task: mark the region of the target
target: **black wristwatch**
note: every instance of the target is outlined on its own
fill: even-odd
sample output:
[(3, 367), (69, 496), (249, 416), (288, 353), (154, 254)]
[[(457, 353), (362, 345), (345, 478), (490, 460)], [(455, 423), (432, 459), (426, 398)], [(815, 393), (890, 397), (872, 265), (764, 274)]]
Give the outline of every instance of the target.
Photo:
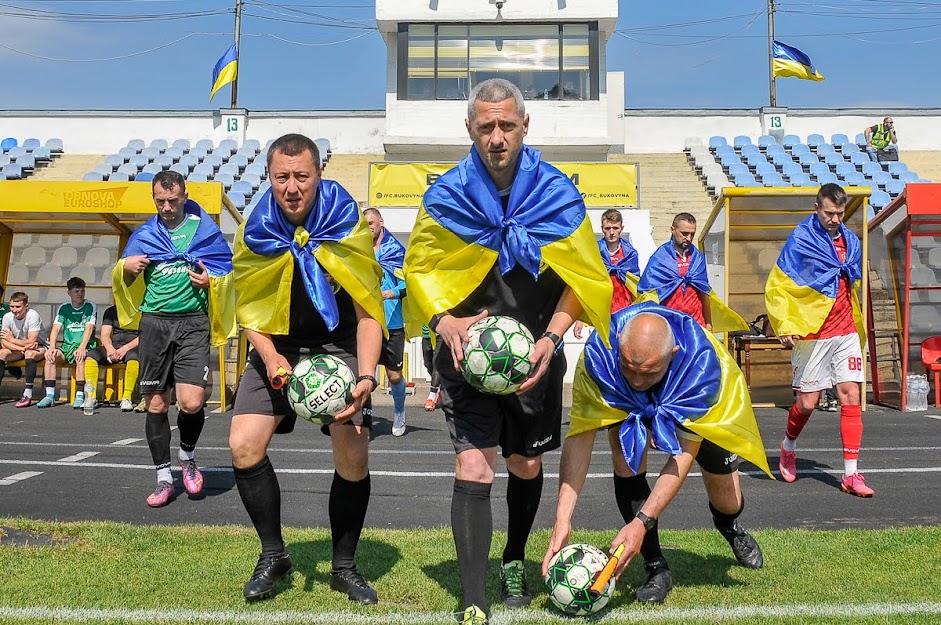
[(431, 331), (435, 331), (440, 322), (442, 318), (451, 314), (449, 311), (443, 311), (445, 312), (438, 313), (432, 316), (427, 325)]
[(378, 386), (378, 381), (374, 376), (370, 375), (361, 375), (356, 378), (356, 382), (357, 384), (365, 380), (372, 382), (372, 388), (371, 392), (376, 390)]
[(552, 332), (547, 331), (542, 334), (540, 338), (549, 338), (553, 343), (554, 347), (554, 351), (558, 351), (562, 343), (562, 338), (558, 335)]
[(635, 516), (635, 517), (641, 521), (647, 531), (649, 531), (655, 527), (658, 523), (658, 519), (654, 517), (650, 517), (641, 511), (638, 511)]

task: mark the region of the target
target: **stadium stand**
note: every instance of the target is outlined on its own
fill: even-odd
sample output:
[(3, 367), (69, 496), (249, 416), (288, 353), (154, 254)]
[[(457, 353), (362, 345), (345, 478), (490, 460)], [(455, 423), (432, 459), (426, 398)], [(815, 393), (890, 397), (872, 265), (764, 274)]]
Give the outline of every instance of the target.
[(723, 187), (729, 184), (741, 187), (764, 186), (795, 186), (820, 185), (830, 182), (848, 186), (870, 186), (873, 190), (871, 205), (876, 213), (904, 190), (905, 184), (924, 180), (904, 162), (873, 163), (868, 154), (860, 150), (860, 134), (853, 143), (846, 134), (832, 134), (829, 144), (822, 134), (809, 134), (805, 143), (796, 135), (785, 135), (779, 143), (772, 135), (762, 135), (754, 142), (746, 135), (735, 136), (731, 142), (724, 136), (711, 136), (706, 147), (700, 139), (688, 140), (686, 151), (688, 162), (713, 198), (717, 197)]
[(40, 169), (51, 164), (54, 156), (58, 157), (62, 152), (62, 141), (57, 139), (50, 139), (44, 147), (38, 138), (32, 137), (27, 138), (20, 142), (16, 137), (8, 137), (0, 141), (0, 176), (7, 180), (20, 180), (29, 178)]

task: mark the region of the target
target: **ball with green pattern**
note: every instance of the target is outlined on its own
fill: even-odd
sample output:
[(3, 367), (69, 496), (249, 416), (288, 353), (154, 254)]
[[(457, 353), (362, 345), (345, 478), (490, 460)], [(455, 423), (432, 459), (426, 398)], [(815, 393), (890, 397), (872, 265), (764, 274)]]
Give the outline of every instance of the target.
[(593, 598), (589, 591), (595, 577), (604, 567), (608, 560), (607, 555), (597, 548), (586, 544), (571, 544), (562, 548), (550, 562), (545, 579), (551, 601), (566, 614), (577, 616), (585, 616), (596, 613), (605, 607), (613, 596), (615, 581), (613, 576), (601, 594)]
[(353, 402), (352, 392), (356, 384), (355, 376), (349, 367), (339, 358), (329, 355), (315, 355), (297, 362), (287, 381), (285, 388), (286, 397), (292, 409), (298, 416), (317, 424), (330, 424), (334, 417)]
[(514, 393), (530, 374), (534, 366), (529, 360), (534, 348), (534, 340), (529, 330), (517, 320), (507, 316), (491, 316), (481, 319), (468, 329), (468, 341), (463, 344), (464, 359), (461, 364), (463, 373), (469, 384), (482, 392), (501, 395)]

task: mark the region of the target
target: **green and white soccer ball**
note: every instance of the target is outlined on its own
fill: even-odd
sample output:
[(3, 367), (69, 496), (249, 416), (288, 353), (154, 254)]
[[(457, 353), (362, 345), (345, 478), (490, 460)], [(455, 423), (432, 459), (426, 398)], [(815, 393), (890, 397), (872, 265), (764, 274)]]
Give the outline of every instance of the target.
[(485, 393), (502, 395), (514, 393), (530, 374), (534, 366), (528, 361), (534, 349), (534, 341), (532, 335), (527, 328), (515, 319), (505, 316), (490, 316), (482, 319), (471, 326), (468, 331), (468, 341), (463, 344), (464, 359), (461, 364), (465, 378), (471, 386)]
[(585, 616), (596, 613), (605, 607), (613, 595), (615, 583), (613, 575), (601, 594), (594, 598), (588, 593), (595, 577), (604, 567), (608, 560), (608, 556), (596, 547), (585, 544), (571, 544), (562, 548), (550, 562), (545, 580), (548, 588), (551, 601), (566, 614), (577, 616)]
[(309, 421), (319, 424), (330, 424), (335, 416), (353, 402), (352, 392), (356, 384), (355, 376), (349, 367), (339, 358), (329, 355), (316, 355), (300, 361), (295, 365), (285, 387), (286, 397), (293, 411), (299, 416)]

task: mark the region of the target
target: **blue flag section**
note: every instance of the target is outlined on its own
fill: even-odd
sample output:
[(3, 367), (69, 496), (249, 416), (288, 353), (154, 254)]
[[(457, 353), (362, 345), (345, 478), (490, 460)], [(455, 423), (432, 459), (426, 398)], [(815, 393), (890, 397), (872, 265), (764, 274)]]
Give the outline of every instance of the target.
[(525, 145), (518, 158), (517, 170), (505, 212), (499, 193), (474, 147), (457, 166), (440, 177), (424, 196), (424, 208), (433, 219), (459, 237), (466, 244), (476, 244), (497, 252), (501, 273), (506, 274), (518, 263), (536, 279), (542, 259), (541, 247), (568, 237), (580, 226), (586, 215), (582, 196), (565, 175), (553, 166), (540, 161), (540, 152)]
[(677, 262), (677, 258), (672, 241), (668, 241), (655, 250), (649, 260), (638, 285), (638, 293), (645, 293), (655, 291), (659, 302), (664, 301), (680, 287), (684, 288), (693, 287), (703, 294), (709, 294), (712, 290), (709, 284), (705, 256), (696, 248), (690, 247), (691, 253), (689, 266), (685, 276), (680, 276)]
[(598, 242), (600, 254), (609, 275), (616, 275), (621, 283), (626, 282), (628, 274), (639, 275), (639, 267), (638, 254), (635, 248), (626, 240), (620, 238), (620, 247), (623, 255), (622, 259), (615, 264), (611, 260), (606, 241), (603, 237)]
[[(316, 204), (302, 227), (297, 227), (289, 222), (277, 204), (270, 189), (266, 191), (244, 225), (244, 242), (250, 251), (260, 256), (275, 257), (288, 252), (296, 259), (301, 272), (307, 294), (331, 331), (339, 324), (339, 314), (333, 288), (313, 254), (322, 243), (327, 241), (338, 242), (351, 234), (358, 223), (361, 215), (356, 202), (338, 183), (323, 179), (319, 186)], [(301, 229), (305, 231), (302, 236), (296, 235)]]
[(773, 73), (775, 77), (795, 77), (800, 79), (816, 81), (824, 81), (824, 76), (817, 71), (808, 55), (796, 48), (774, 40), (772, 45), (773, 57)]
[(235, 81), (237, 74), (237, 63), (238, 53), (236, 44), (232, 44), (216, 63), (213, 69), (212, 78), (212, 84), (210, 96), (210, 103), (216, 92), (224, 85)]
[(383, 226), (383, 237), (376, 255), (377, 261), (384, 271), (393, 276), (397, 270), (401, 270), (404, 264), (405, 250), (404, 246)]

